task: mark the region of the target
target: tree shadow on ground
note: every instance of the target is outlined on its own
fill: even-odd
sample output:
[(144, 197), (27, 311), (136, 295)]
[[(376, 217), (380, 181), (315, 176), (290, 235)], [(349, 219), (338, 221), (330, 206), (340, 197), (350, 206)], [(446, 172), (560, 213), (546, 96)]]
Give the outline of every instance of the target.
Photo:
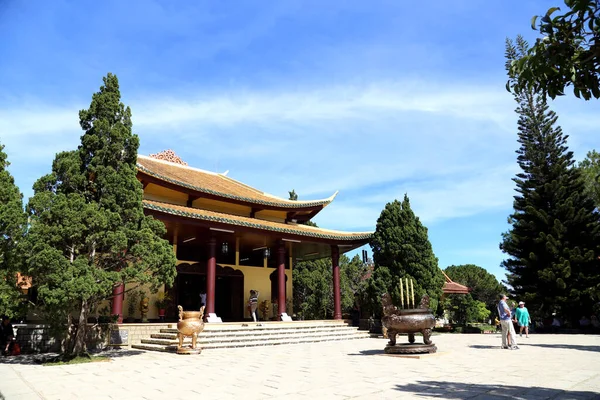
[(381, 354), (385, 354), (383, 349), (374, 349), (370, 350), (360, 350), (359, 353), (350, 353), (347, 355), (354, 356), (368, 356)]
[[(566, 344), (547, 344), (529, 343), (519, 342), (518, 345), (520, 347), (531, 346), (547, 348), (556, 349), (562, 349), (575, 350), (596, 352), (600, 352), (600, 346), (596, 345), (588, 345)], [(501, 349), (501, 346), (483, 345), (469, 345), (470, 348), (479, 349)]]
[[(0, 364), (9, 364), (32, 365), (39, 365), (49, 361), (54, 358), (58, 357), (59, 353), (44, 353), (40, 354), (23, 354), (16, 356), (0, 357)], [(103, 356), (111, 358), (111, 359), (138, 355), (145, 353), (145, 351), (128, 349), (112, 349), (108, 350), (90, 352), (90, 355), (97, 356)]]
[(418, 381), (420, 382), (403, 385), (396, 385), (395, 390), (408, 393), (412, 396), (421, 396), (436, 397), (446, 399), (466, 399), (475, 397), (493, 400), (494, 399), (559, 399), (563, 400), (574, 399), (580, 400), (585, 399), (600, 399), (600, 393), (588, 391), (574, 390), (567, 390), (537, 387), (525, 387), (502, 385), (473, 384), (454, 382), (432, 381)]
[(501, 349), (503, 348), (499, 345), (497, 346), (487, 345), (469, 345), (470, 348), (481, 349)]
[(519, 343), (519, 346), (531, 346), (547, 348), (567, 349), (572, 350), (576, 350), (596, 352), (600, 352), (600, 346), (596, 345), (588, 345), (566, 344), (549, 344), (527, 343)]

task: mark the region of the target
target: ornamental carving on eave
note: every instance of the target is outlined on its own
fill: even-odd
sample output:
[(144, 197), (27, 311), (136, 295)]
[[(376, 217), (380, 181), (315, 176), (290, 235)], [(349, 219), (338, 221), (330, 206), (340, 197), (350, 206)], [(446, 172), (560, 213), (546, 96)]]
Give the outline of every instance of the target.
[(174, 163), (182, 165), (189, 165), (178, 156), (176, 154), (173, 150), (169, 149), (155, 154), (150, 154), (149, 157)]

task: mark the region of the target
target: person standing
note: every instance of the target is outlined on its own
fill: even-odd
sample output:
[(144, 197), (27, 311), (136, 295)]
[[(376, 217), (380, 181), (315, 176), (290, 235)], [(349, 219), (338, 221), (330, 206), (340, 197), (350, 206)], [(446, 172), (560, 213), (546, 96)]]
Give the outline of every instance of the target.
[[(513, 350), (518, 348), (516, 340), (516, 333), (513, 326), (511, 318), (511, 311), (509, 307), (506, 302), (507, 296), (503, 294), (500, 296), (500, 300), (498, 304), (498, 312), (502, 329), (502, 349), (509, 349)], [(509, 342), (506, 341), (509, 337)]]
[(0, 346), (2, 355), (7, 356), (11, 354), (13, 346), (15, 342), (13, 326), (12, 325), (9, 316), (3, 316), (2, 321), (0, 327)]
[(250, 290), (250, 296), (248, 302), (248, 309), (254, 322), (258, 322), (258, 316), (257, 312), (258, 304), (259, 291), (255, 290)]
[(529, 330), (529, 324), (531, 323), (531, 319), (527, 307), (526, 309), (525, 304), (522, 300), (516, 310), (515, 315), (520, 331), (520, 335), (522, 338), (523, 330), (525, 330), (526, 338), (529, 338), (528, 334)]

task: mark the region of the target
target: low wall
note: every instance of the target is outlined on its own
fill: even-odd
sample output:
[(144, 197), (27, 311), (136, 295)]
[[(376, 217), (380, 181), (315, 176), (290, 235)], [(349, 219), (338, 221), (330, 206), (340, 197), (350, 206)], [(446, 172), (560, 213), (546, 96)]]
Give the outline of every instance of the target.
[(142, 323), (120, 324), (116, 326), (121, 331), (127, 331), (128, 347), (134, 344), (140, 344), (142, 338), (150, 338), (150, 334), (159, 333), (161, 329), (165, 329), (169, 327), (176, 328), (177, 324), (176, 322), (174, 323), (160, 323), (144, 324)]
[(40, 324), (14, 324), (15, 335), (16, 341), (19, 345), (22, 353), (35, 353), (56, 352), (60, 351), (60, 342), (50, 336), (49, 329), (46, 325)]
[[(134, 344), (139, 344), (142, 338), (149, 338), (151, 334), (160, 332), (160, 329), (168, 328), (169, 326), (176, 327), (176, 324), (159, 323), (159, 324), (89, 324), (89, 329), (87, 341), (88, 350), (102, 350), (109, 347), (116, 342), (114, 339), (127, 339), (122, 341), (122, 347), (129, 347)], [(48, 326), (43, 324), (14, 324), (16, 342), (20, 345), (22, 353), (35, 353), (60, 352), (60, 341), (50, 335), (50, 331)], [(115, 334), (116, 331), (120, 332)]]

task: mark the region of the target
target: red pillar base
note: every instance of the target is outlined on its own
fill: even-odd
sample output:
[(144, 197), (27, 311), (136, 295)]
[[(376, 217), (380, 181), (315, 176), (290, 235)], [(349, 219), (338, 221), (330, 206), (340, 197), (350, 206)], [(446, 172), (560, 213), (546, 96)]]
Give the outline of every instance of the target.
[(339, 259), (339, 250), (338, 246), (332, 246), (331, 249), (332, 254), (333, 280), (334, 309), (334, 320), (342, 320), (341, 303), (340, 282)]
[(286, 307), (286, 292), (285, 259), (285, 245), (282, 243), (280, 243), (277, 250), (277, 266), (278, 288), (278, 315), (280, 321), (281, 319), (281, 314), (287, 312)]
[(112, 315), (118, 315), (117, 323), (123, 323), (123, 306), (124, 288), (124, 284), (113, 287), (112, 311)]
[(207, 265), (206, 288), (206, 297), (205, 318), (206, 322), (209, 313), (215, 313), (215, 296), (216, 274), (216, 238), (210, 238), (208, 242), (208, 256)]

